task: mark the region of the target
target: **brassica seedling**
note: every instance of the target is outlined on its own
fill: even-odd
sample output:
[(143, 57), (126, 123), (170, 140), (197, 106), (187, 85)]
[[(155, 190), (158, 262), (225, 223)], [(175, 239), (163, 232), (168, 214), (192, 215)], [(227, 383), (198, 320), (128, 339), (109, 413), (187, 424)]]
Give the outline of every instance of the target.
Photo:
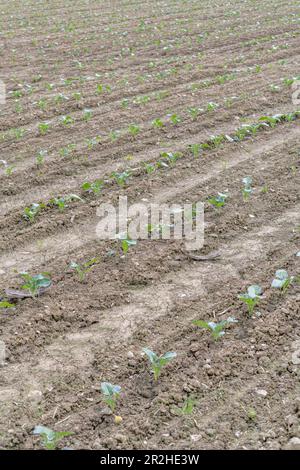
[(132, 171), (128, 170), (120, 173), (117, 172), (114, 172), (111, 174), (111, 178), (115, 180), (119, 186), (125, 186), (129, 177), (131, 176), (131, 172)]
[(184, 402), (182, 408), (176, 407), (175, 410), (179, 415), (190, 415), (193, 413), (194, 409), (195, 406), (197, 402), (193, 396), (189, 396), (191, 397), (187, 397), (187, 398)]
[(50, 278), (49, 273), (44, 273), (46, 272), (33, 276), (32, 276), (26, 272), (22, 272), (21, 274), (20, 272), (21, 277), (25, 280), (25, 284), (20, 287), (24, 290), (28, 290), (32, 296), (32, 297), (36, 297), (39, 292), (40, 289), (49, 287), (52, 283), (51, 279)]
[(24, 218), (28, 221), (33, 222), (35, 218), (44, 206), (43, 204), (33, 203), (30, 207), (26, 207), (24, 210), (24, 215), (23, 213)]
[(38, 126), (39, 133), (42, 135), (45, 135), (48, 131), (50, 126), (49, 123), (45, 122), (41, 123)]
[(284, 292), (288, 289), (292, 282), (294, 278), (294, 276), (289, 276), (288, 272), (284, 269), (276, 270), (275, 277), (272, 282), (271, 287), (279, 289), (283, 292)]
[(61, 123), (65, 126), (69, 126), (73, 124), (76, 121), (69, 115), (65, 115), (67, 116), (62, 116), (60, 119)]
[(250, 316), (252, 315), (255, 307), (259, 302), (261, 298), (262, 292), (262, 288), (258, 285), (250, 285), (252, 286), (248, 287), (247, 292), (238, 296), (240, 300), (241, 300), (246, 304), (248, 308), (248, 312)]
[(220, 338), (225, 335), (225, 331), (226, 327), (233, 323), (237, 323), (239, 321), (232, 317), (228, 317), (228, 319), (227, 320), (223, 320), (217, 323), (215, 322), (208, 322), (201, 320), (194, 320), (193, 324), (202, 328), (207, 329), (210, 331), (212, 336), (214, 340), (218, 340)]
[(152, 126), (156, 128), (160, 128), (164, 127), (164, 125), (163, 121), (159, 118), (155, 119), (152, 122)]
[(37, 165), (42, 165), (44, 162), (45, 157), (47, 154), (47, 150), (40, 150), (37, 155), (36, 160)]
[(70, 194), (60, 198), (54, 198), (49, 201), (50, 203), (56, 205), (59, 209), (60, 211), (64, 211), (64, 210), (67, 206), (67, 204), (68, 202), (77, 201), (83, 202), (83, 199), (78, 196), (74, 194)]
[(88, 109), (84, 109), (83, 114), (83, 120), (87, 122), (92, 118), (92, 110)]
[(77, 263), (72, 261), (70, 264), (70, 268), (74, 270), (75, 270), (79, 277), (80, 282), (83, 282), (84, 279), (86, 274), (93, 268), (93, 266), (99, 262), (99, 258), (96, 257), (82, 264)]
[(251, 188), (252, 182), (252, 178), (249, 176), (242, 178), (242, 184), (243, 182), (244, 186), (242, 190), (242, 192), (244, 200), (247, 200), (253, 191), (252, 186)]
[(209, 102), (207, 105), (207, 111), (212, 111), (216, 109), (219, 105), (217, 103), (213, 102)]
[(143, 164), (147, 174), (150, 174), (154, 172), (156, 168), (156, 166), (152, 163), (145, 163)]
[(179, 152), (171, 153), (173, 152), (161, 152), (160, 156), (163, 158), (172, 166), (176, 163), (177, 159), (181, 158), (182, 156), (183, 155)]
[(62, 439), (73, 434), (72, 432), (56, 432), (49, 428), (44, 426), (39, 425), (34, 428), (33, 433), (34, 435), (38, 435), (41, 436), (43, 446), (48, 450), (55, 450)]
[(101, 391), (104, 396), (104, 401), (111, 410), (113, 414), (114, 412), (116, 407), (116, 403), (121, 391), (121, 387), (118, 385), (114, 385), (108, 382), (102, 382), (101, 385)]
[(128, 128), (129, 133), (133, 136), (135, 136), (140, 132), (140, 128), (139, 126), (134, 124), (130, 124)]
[(103, 180), (96, 180), (93, 182), (86, 182), (82, 184), (82, 188), (84, 191), (91, 192), (95, 194), (98, 194), (101, 190), (102, 189), (104, 184)]
[(208, 202), (213, 205), (213, 206), (217, 208), (222, 207), (225, 205), (226, 200), (228, 197), (228, 195), (224, 193), (218, 193), (218, 195), (216, 196), (214, 196), (208, 199)]
[(159, 356), (154, 352), (147, 348), (143, 348), (143, 351), (147, 356), (150, 362), (151, 368), (154, 375), (154, 380), (157, 381), (161, 373), (163, 366), (167, 365), (171, 360), (177, 356), (178, 355), (174, 352), (168, 352), (160, 356)]
[(188, 113), (189, 113), (193, 121), (195, 121), (200, 113), (200, 112), (204, 111), (200, 108), (198, 108), (192, 107), (188, 109)]
[(127, 239), (122, 239), (121, 242), (122, 252), (123, 250), (124, 255), (126, 255), (129, 249), (129, 247), (134, 246), (137, 244), (137, 241), (126, 238)]
[(201, 144), (196, 144), (198, 143), (189, 145), (189, 149), (190, 149), (192, 153), (195, 158), (199, 156), (201, 148)]
[(96, 145), (101, 142), (101, 136), (95, 136), (95, 137), (88, 139), (86, 139), (86, 144), (87, 142), (88, 149), (91, 149)]
[(170, 116), (170, 120), (172, 123), (172, 124), (176, 125), (180, 123), (181, 122), (181, 118), (176, 114), (175, 113)]

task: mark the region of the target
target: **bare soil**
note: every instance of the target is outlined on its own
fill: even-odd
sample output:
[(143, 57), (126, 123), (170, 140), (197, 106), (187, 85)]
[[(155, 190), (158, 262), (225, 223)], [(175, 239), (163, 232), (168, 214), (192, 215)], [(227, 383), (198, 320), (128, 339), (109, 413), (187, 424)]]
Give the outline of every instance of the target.
[[(244, 124), (258, 123), (261, 117), (298, 111), (287, 80), (299, 76), (300, 49), (296, 2), (271, 0), (264, 2), (242, 1), (114, 2), (54, 1), (44, 6), (31, 2), (2, 2), (0, 17), (0, 77), (7, 86), (7, 103), (0, 106), (0, 160), (6, 160), (11, 175), (0, 162), (0, 299), (8, 288), (21, 288), (20, 272), (50, 272), (53, 286), (39, 297), (16, 300), (13, 309), (0, 309), (0, 445), (2, 449), (40, 449), (41, 441), (31, 433), (36, 424), (74, 433), (59, 445), (76, 449), (282, 449), (291, 447), (290, 439), (300, 437), (300, 378), (299, 276), (300, 218), (299, 183), (300, 155), (298, 119), (269, 126), (240, 142), (226, 142), (193, 158), (188, 145), (205, 142), (213, 135), (230, 135)], [(216, 260), (195, 261), (185, 253), (184, 240), (143, 240), (122, 256), (119, 243), (96, 238), (97, 207), (104, 202), (116, 203), (122, 194), (131, 202), (179, 203), (205, 201), (205, 244), (197, 255), (221, 254)], [(31, 224), (22, 216), (25, 207), (71, 193), (81, 196), (85, 202), (71, 202), (62, 212), (49, 203)], [(146, 346), (159, 353), (175, 350), (177, 357), (166, 366), (155, 384), (142, 348)], [(100, 394), (101, 381), (108, 381), (123, 387), (116, 411), (123, 421), (116, 425)], [(221, 321), (231, 316), (238, 320), (219, 341), (213, 341), (207, 332), (193, 325), (193, 320)], [(238, 297), (251, 284), (262, 285), (263, 297), (251, 318)], [(146, 174), (143, 164), (157, 162), (161, 152), (183, 152), (175, 165)], [(285, 294), (270, 287), (276, 269), (284, 269), (296, 279)], [(95, 257), (100, 259), (81, 283), (69, 266), (71, 261), (83, 263)], [(99, 195), (84, 194), (81, 184), (101, 177), (106, 183)], [(124, 188), (110, 181), (111, 172), (132, 169), (132, 174)], [(225, 206), (217, 210), (207, 202), (209, 196), (226, 191), (230, 194)], [(251, 174), (254, 191), (246, 202), (242, 196), (242, 178)], [(186, 416), (179, 411), (190, 396), (196, 401), (192, 413)], [(140, 132), (134, 137), (127, 130), (132, 122), (140, 126)], [(151, 122), (160, 117), (166, 126), (156, 130)], [(69, 127), (60, 122), (66, 114), (75, 120)], [(41, 136), (39, 123), (49, 122), (49, 130)], [(109, 85), (111, 89), (97, 94), (97, 84)], [(202, 108), (194, 121), (188, 108)], [(83, 120), (84, 109), (92, 110), (92, 120)], [(37, 154), (46, 150), (44, 163), (37, 164)], [(182, 119), (173, 125), (168, 116), (175, 113)], [(90, 147), (87, 142), (98, 135), (102, 139)], [(215, 111), (207, 108), (209, 102), (217, 103)], [(111, 131), (120, 131), (120, 137), (112, 139)], [(68, 144), (76, 147), (63, 153)]]

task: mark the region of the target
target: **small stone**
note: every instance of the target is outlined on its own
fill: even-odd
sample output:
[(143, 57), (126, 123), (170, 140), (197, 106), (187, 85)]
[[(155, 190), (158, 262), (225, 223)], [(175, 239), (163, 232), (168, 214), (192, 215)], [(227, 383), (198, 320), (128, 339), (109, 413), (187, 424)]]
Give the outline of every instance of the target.
[(42, 393), (40, 390), (32, 390), (28, 393), (27, 397), (29, 400), (36, 404), (41, 402), (43, 394)]
[(90, 204), (91, 207), (95, 207), (99, 205), (97, 201), (91, 201)]
[(4, 389), (0, 390), (0, 402), (7, 402), (6, 404), (13, 401), (18, 399), (19, 395), (19, 391), (16, 389)]
[(120, 424), (122, 421), (122, 417), (117, 415), (116, 415), (114, 419), (114, 420), (116, 424)]
[[(297, 365), (299, 365), (300, 363), (300, 350), (296, 350), (292, 355), (292, 364)], [(0, 359), (1, 361), (1, 357)]]
[(194, 434), (196, 435), (192, 435), (190, 436), (192, 441), (195, 442), (197, 442), (203, 437), (199, 434)]
[(200, 345), (199, 344), (195, 342), (196, 343), (192, 343), (190, 346), (190, 351), (193, 353), (198, 351), (200, 347)]
[(127, 438), (126, 437), (125, 435), (121, 434), (116, 434), (115, 437), (116, 440), (121, 443), (125, 443)]
[(4, 341), (0, 341), (0, 366), (5, 364), (6, 354), (6, 348), (5, 343)]
[(132, 351), (128, 351), (127, 355), (127, 359), (128, 358), (130, 359), (134, 357), (134, 355)]
[(296, 437), (294, 437), (290, 439), (290, 440), (284, 448), (284, 450), (300, 450), (300, 438)]
[(106, 407), (102, 409), (101, 410), (100, 412), (102, 416), (111, 415), (112, 415), (112, 412), (110, 408), (108, 407)]
[(269, 394), (268, 393), (266, 390), (262, 389), (259, 389), (257, 391), (256, 389), (256, 393), (260, 396), (265, 397)]

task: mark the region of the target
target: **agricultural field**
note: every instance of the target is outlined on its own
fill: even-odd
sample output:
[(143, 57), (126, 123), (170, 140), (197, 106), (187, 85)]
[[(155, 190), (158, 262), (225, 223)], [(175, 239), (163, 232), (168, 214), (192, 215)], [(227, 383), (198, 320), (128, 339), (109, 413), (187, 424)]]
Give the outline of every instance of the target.
[[(299, 198), (300, 140), (300, 49), (299, 4), (296, 0), (159, 0), (155, 2), (86, 0), (2, 1), (0, 9), (0, 78), (6, 89), (6, 102), (0, 105), (0, 449), (291, 449), (300, 448), (300, 269), (300, 203)], [(128, 237), (105, 241), (97, 236), (98, 209), (103, 202), (117, 206), (120, 196), (127, 196), (129, 203), (183, 204), (203, 201), (205, 209), (204, 247), (196, 251), (186, 251), (184, 239), (151, 239), (155, 227), (149, 226), (149, 240), (133, 240)]]

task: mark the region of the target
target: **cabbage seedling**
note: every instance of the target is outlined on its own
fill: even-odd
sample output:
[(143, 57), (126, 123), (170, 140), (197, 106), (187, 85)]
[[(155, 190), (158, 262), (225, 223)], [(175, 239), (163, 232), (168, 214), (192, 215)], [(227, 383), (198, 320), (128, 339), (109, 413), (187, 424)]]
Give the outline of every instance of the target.
[(207, 105), (207, 111), (214, 111), (219, 105), (217, 103), (213, 102), (209, 102)]
[(143, 351), (147, 356), (150, 362), (151, 368), (154, 375), (154, 380), (157, 381), (161, 373), (161, 369), (166, 365), (174, 358), (178, 355), (174, 352), (168, 352), (160, 356), (159, 356), (154, 352), (147, 348), (143, 348)]
[(192, 108), (188, 108), (188, 112), (190, 115), (193, 121), (195, 121), (200, 113), (202, 111), (204, 111), (200, 108), (190, 107)]
[(87, 139), (86, 142), (89, 150), (90, 149), (91, 149), (96, 145), (101, 142), (101, 136), (96, 136), (93, 138)]
[(232, 317), (228, 317), (228, 319), (226, 320), (222, 320), (222, 321), (218, 323), (212, 322), (208, 322), (201, 320), (194, 320), (193, 324), (202, 328), (207, 329), (210, 331), (213, 339), (216, 340), (225, 335), (225, 328), (231, 324), (233, 323), (237, 323), (239, 321)]
[(244, 185), (242, 192), (244, 200), (247, 200), (253, 191), (251, 187), (252, 183), (252, 178), (249, 176), (242, 178), (242, 181)]
[(37, 155), (36, 160), (37, 165), (42, 165), (44, 162), (45, 158), (47, 154), (47, 150), (40, 150)]
[(29, 207), (26, 207), (24, 210), (24, 215), (23, 213), (24, 218), (28, 221), (33, 222), (35, 218), (41, 210), (41, 209), (45, 207), (44, 204), (40, 204), (34, 203)]
[(61, 123), (65, 126), (69, 126), (75, 123), (74, 119), (69, 115), (65, 115), (67, 116), (62, 116), (60, 119)]
[(83, 282), (84, 279), (86, 274), (90, 271), (95, 264), (99, 262), (100, 259), (98, 258), (94, 258), (82, 264), (82, 265), (72, 261), (70, 264), (70, 268), (74, 270), (75, 270), (79, 277), (80, 282)]
[(43, 446), (48, 450), (55, 450), (62, 439), (73, 434), (72, 432), (56, 432), (47, 427), (39, 425), (34, 428), (33, 433), (34, 435), (38, 435), (41, 436)]
[(271, 287), (279, 289), (284, 293), (288, 289), (292, 282), (294, 278), (294, 276), (289, 276), (287, 271), (282, 269), (276, 271), (275, 276), (275, 277), (272, 282)]
[(172, 166), (176, 163), (177, 159), (178, 159), (183, 156), (182, 155), (180, 152), (171, 153), (173, 152), (163, 152), (159, 155), (163, 158), (166, 159), (168, 163)]
[(39, 292), (40, 289), (49, 287), (52, 283), (51, 279), (50, 278), (49, 273), (44, 273), (46, 272), (33, 276), (32, 276), (26, 272), (22, 272), (21, 274), (20, 272), (21, 277), (24, 279), (25, 283), (21, 288), (24, 290), (28, 290), (32, 296), (32, 297), (36, 297)]
[(126, 238), (127, 239), (122, 239), (121, 242), (122, 252), (123, 250), (124, 255), (126, 255), (128, 251), (131, 246), (135, 246), (137, 243), (137, 241)]
[(119, 173), (117, 172), (113, 172), (111, 175), (111, 178), (115, 180), (119, 186), (125, 186), (126, 183), (131, 174), (131, 171), (129, 170)]
[(255, 307), (259, 302), (261, 298), (262, 290), (260, 286), (258, 285), (250, 285), (252, 286), (248, 287), (247, 292), (238, 296), (238, 298), (244, 302), (247, 306), (249, 315), (252, 316)]
[(96, 180), (93, 182), (86, 182), (82, 184), (82, 188), (83, 190), (91, 193), (98, 194), (101, 190), (102, 189), (104, 184), (103, 180)]
[(83, 120), (87, 122), (92, 118), (92, 110), (88, 109), (84, 109), (83, 114)]
[(213, 205), (213, 206), (217, 208), (222, 207), (225, 205), (226, 200), (228, 197), (228, 195), (224, 193), (218, 193), (218, 195), (210, 198), (208, 200), (209, 203)]
[(190, 149), (192, 153), (195, 158), (199, 156), (201, 148), (201, 144), (191, 144), (190, 146), (189, 144), (189, 149)]
[(79, 201), (83, 202), (83, 199), (78, 196), (74, 194), (70, 194), (60, 198), (54, 198), (48, 202), (55, 205), (59, 208), (60, 211), (65, 211), (63, 210), (67, 207), (67, 203), (70, 202), (75, 201)]
[(48, 131), (50, 126), (49, 123), (45, 122), (38, 124), (38, 130), (41, 135), (45, 135)]
[(193, 413), (194, 409), (195, 406), (197, 402), (193, 396), (189, 396), (191, 397), (187, 397), (187, 398), (183, 404), (184, 405), (180, 408), (178, 407), (174, 408), (178, 415), (190, 415)]
[(175, 113), (170, 116), (170, 120), (172, 123), (172, 124), (176, 125), (180, 123), (181, 122), (181, 118), (176, 114)]
[(116, 403), (121, 391), (121, 387), (117, 385), (114, 385), (108, 382), (102, 382), (101, 385), (101, 391), (104, 397), (104, 401), (111, 410), (113, 414), (114, 412), (116, 407)]
[(155, 128), (159, 128), (157, 129), (164, 127), (164, 125), (163, 121), (159, 118), (156, 118), (158, 119), (154, 119), (152, 122), (152, 126)]
[(140, 132), (140, 128), (139, 126), (134, 124), (130, 124), (128, 128), (129, 133), (133, 136), (135, 136)]
[(148, 175), (154, 172), (156, 168), (156, 166), (154, 164), (150, 163), (144, 163), (144, 167), (146, 171), (146, 172)]

